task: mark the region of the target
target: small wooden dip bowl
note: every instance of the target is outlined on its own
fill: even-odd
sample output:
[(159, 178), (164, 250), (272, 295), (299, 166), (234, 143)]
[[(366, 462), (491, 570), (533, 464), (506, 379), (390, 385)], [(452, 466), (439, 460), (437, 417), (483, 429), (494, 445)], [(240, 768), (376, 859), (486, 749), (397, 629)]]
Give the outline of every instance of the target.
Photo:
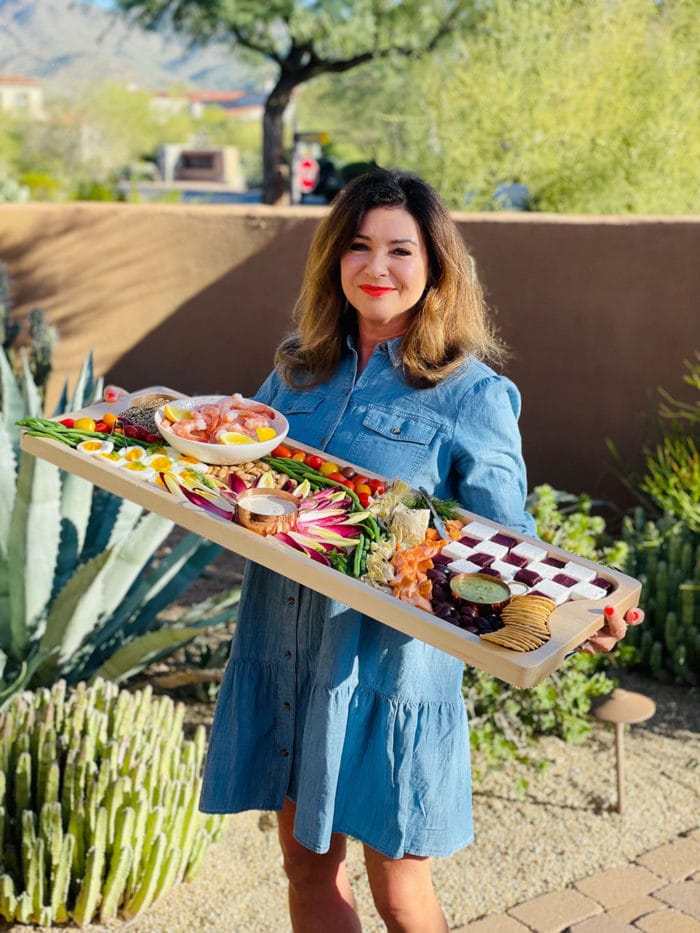
[(253, 488), (240, 493), (236, 501), (235, 521), (250, 530), (264, 536), (292, 530), (296, 524), (300, 499), (292, 494), (280, 490), (265, 488)]
[(465, 573), (454, 576), (450, 581), (450, 588), (453, 595), (458, 601), (479, 611), (499, 612), (509, 602), (511, 595), (508, 585), (501, 579), (487, 574), (477, 573)]

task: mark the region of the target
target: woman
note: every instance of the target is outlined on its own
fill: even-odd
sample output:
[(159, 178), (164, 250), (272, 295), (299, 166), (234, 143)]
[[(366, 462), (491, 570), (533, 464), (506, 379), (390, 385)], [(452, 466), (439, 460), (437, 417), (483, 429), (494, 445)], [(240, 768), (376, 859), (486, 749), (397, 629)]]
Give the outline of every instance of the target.
[[(370, 886), (379, 913), (390, 931), (440, 933), (448, 928), (432, 886), (429, 856), (446, 856), (472, 841), (468, 730), (461, 692), (463, 662), (254, 564), (248, 564), (230, 661), (219, 695), (207, 759), (201, 805), (205, 812), (235, 812), (247, 809), (277, 810), (292, 924), (297, 933), (358, 931), (360, 926), (345, 868), (346, 835), (362, 840)], [(520, 404), (517, 389), (483, 362), (500, 356), (500, 348), (490, 329), (470, 260), (451, 217), (434, 190), (414, 176), (376, 170), (349, 183), (318, 226), (311, 246), (295, 316), (296, 332), (278, 349), (275, 368), (256, 397), (283, 412), (290, 422), (290, 437), (382, 475), (429, 488), (438, 498), (456, 498), (469, 510), (525, 533), (534, 533), (534, 522), (524, 510), (526, 484), (517, 421)], [(626, 621), (613, 612), (587, 650), (608, 650), (625, 634)], [(636, 609), (626, 620), (642, 621)]]

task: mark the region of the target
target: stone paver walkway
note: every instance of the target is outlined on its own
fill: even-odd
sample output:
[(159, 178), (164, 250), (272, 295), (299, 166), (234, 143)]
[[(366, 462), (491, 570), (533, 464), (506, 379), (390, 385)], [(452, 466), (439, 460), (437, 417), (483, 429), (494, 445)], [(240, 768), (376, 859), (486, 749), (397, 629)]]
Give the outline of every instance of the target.
[(587, 877), (560, 891), (546, 894), (512, 907), (503, 914), (490, 915), (455, 929), (452, 933), (641, 933), (700, 933), (700, 828), (640, 856), (628, 866), (605, 870)]

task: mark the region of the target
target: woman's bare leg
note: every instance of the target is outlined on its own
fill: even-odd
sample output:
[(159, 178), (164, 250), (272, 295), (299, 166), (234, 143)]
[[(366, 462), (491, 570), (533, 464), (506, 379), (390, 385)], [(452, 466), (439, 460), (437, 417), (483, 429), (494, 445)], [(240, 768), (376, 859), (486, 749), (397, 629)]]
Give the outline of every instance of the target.
[(332, 834), (329, 852), (322, 854), (316, 853), (300, 844), (293, 835), (295, 804), (286, 798), (283, 809), (277, 814), (279, 837), (284, 859), (284, 867), (289, 883), (289, 911), (294, 933), (360, 933), (361, 927), (346, 869), (346, 836), (336, 833)]
[(430, 862), (428, 858), (408, 855), (400, 859), (391, 859), (365, 845), (365, 860), (370, 887), (376, 907), (387, 928), (388, 933), (447, 933), (448, 926), (433, 887)]

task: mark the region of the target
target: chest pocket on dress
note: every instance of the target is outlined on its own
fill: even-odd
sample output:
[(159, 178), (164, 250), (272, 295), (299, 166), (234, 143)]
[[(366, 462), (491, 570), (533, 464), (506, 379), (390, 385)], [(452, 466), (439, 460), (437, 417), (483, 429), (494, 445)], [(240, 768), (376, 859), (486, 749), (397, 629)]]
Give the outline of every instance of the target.
[(291, 440), (298, 439), (311, 446), (318, 447), (323, 435), (323, 426), (317, 412), (322, 400), (318, 395), (288, 395), (284, 393), (277, 398), (273, 404), (276, 409), (284, 414), (289, 422), (289, 436)]
[(370, 406), (362, 422), (362, 430), (353, 442), (348, 458), (352, 462), (370, 464), (373, 471), (392, 478), (396, 475), (409, 482), (429, 453), (430, 445), (437, 433), (438, 424), (416, 417)]

